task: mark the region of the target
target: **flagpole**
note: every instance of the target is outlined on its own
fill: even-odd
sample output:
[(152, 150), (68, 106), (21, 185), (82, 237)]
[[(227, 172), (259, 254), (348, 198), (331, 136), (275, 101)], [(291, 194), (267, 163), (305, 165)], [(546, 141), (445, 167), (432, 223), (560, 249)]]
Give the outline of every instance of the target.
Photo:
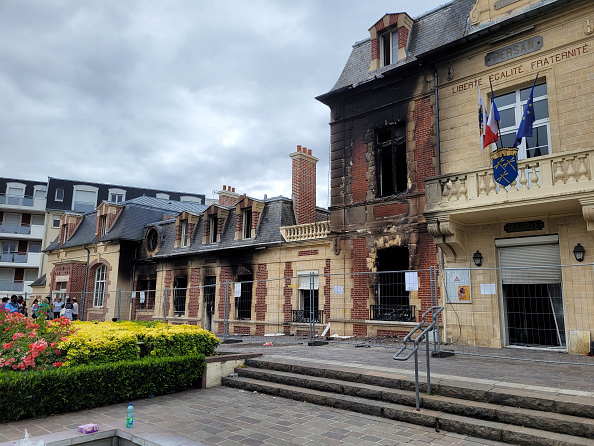
[[(496, 144), (496, 146), (500, 146), (497, 148), (501, 148), (501, 138), (500, 129), (499, 120), (497, 120), (498, 134), (498, 138)], [(489, 79), (491, 92), (492, 108), (493, 106), (494, 103), (495, 105), (495, 98), (492, 87), (491, 79)]]

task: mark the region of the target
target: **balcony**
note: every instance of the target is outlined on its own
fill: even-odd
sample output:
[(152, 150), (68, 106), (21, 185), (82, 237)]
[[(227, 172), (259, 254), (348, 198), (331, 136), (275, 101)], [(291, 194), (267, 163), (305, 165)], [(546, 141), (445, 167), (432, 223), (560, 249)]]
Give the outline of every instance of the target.
[(290, 226), (285, 226), (280, 228), (281, 234), (286, 242), (295, 241), (306, 240), (323, 238), (327, 237), (330, 231), (330, 221), (325, 221), (323, 222), (319, 222)]
[(4, 194), (0, 194), (0, 204), (3, 208), (26, 209), (30, 211), (31, 209), (44, 211), (46, 206), (46, 200), (44, 197), (22, 196), (9, 195), (2, 193)]
[(40, 266), (41, 253), (25, 252), (2, 252), (0, 255), (0, 266), (18, 267), (37, 268)]
[(24, 289), (24, 282), (22, 281), (18, 281), (14, 282), (10, 281), (0, 281), (0, 291), (5, 292), (22, 292)]
[(516, 181), (506, 188), (495, 183), (492, 166), (480, 169), (426, 179), (426, 196), (425, 215), (430, 225), (436, 220), (441, 221), (452, 219), (462, 223), (473, 223), (505, 218), (543, 214), (548, 214), (553, 207), (557, 213), (569, 213), (582, 212), (582, 204), (593, 204), (594, 180), (592, 173), (594, 169), (594, 149), (587, 148), (518, 161), (518, 176)]
[(392, 305), (385, 304), (381, 305), (370, 305), (371, 320), (382, 321), (405, 322), (412, 322), (416, 321), (416, 307), (408, 305)]
[[(9, 236), (6, 238), (14, 238), (27, 239), (31, 238), (36, 239), (43, 239), (43, 226), (39, 225), (26, 225), (4, 224), (0, 224), (0, 234), (2, 234), (2, 237)], [(31, 236), (29, 237), (20, 237), (22, 236)]]
[(323, 310), (317, 310), (313, 311), (307, 310), (292, 310), (292, 322), (299, 323), (308, 323), (312, 322), (317, 323), (323, 323)]

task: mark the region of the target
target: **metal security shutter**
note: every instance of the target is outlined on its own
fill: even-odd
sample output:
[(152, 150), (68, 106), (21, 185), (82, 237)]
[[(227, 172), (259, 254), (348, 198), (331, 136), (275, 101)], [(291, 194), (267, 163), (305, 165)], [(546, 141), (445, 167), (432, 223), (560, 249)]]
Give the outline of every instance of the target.
[(561, 275), (559, 245), (555, 243), (553, 244), (541, 244), (499, 247), (499, 259), (500, 261), (502, 284), (530, 284), (561, 283)]

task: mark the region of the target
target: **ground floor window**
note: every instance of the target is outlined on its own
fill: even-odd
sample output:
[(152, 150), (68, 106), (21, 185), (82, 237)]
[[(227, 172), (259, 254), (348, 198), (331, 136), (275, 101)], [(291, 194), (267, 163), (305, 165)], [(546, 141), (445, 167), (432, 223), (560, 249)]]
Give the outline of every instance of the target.
[(251, 320), (252, 292), (253, 283), (251, 275), (241, 275), (237, 277), (239, 282), (235, 284), (235, 296), (236, 318), (239, 320)]
[(93, 307), (103, 307), (105, 290), (106, 274), (107, 269), (105, 265), (102, 265), (97, 268), (95, 275)]
[(377, 268), (375, 293), (376, 305), (371, 305), (370, 314), (372, 320), (400, 321), (415, 321), (415, 309), (410, 306), (409, 293), (406, 289), (406, 283), (405, 276), (409, 266), (409, 253), (407, 247), (397, 246), (378, 250), (377, 257)]
[(187, 276), (180, 276), (175, 278), (174, 283), (173, 297), (174, 311), (174, 316), (185, 316), (186, 308), (187, 282)]

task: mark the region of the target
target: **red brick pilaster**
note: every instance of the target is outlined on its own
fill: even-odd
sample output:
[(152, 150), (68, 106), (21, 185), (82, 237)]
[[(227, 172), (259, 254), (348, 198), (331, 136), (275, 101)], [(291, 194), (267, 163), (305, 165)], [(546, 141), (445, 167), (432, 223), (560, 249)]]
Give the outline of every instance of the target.
[[(256, 275), (256, 304), (255, 309), (257, 321), (265, 321), (266, 317), (267, 303), (266, 305), (267, 289), (267, 285), (268, 273), (266, 264), (258, 264)], [(256, 335), (261, 336), (265, 334), (265, 324), (256, 324)]]

